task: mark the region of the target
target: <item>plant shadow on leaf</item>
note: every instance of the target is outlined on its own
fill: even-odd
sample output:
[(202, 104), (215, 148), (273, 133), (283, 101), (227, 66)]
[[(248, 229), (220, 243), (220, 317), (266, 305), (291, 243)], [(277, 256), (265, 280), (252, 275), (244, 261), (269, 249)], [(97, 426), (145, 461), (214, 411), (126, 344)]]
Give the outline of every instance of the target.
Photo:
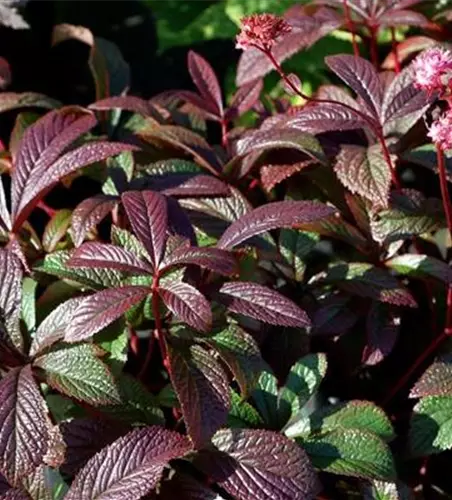
[(408, 451), (408, 456), (413, 457), (425, 456), (431, 454), (440, 453), (444, 450), (434, 444), (440, 430), (440, 427), (436, 421), (429, 416), (424, 414), (414, 413), (411, 420), (410, 443)]

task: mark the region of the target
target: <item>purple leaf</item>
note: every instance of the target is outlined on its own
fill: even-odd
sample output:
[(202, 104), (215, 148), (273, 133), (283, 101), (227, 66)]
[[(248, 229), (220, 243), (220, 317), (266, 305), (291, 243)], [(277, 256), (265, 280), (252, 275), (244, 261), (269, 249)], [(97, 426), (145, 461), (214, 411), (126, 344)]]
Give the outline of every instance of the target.
[(182, 351), (174, 349), (170, 345), (168, 350), (171, 369), (170, 374), (171, 380), (181, 405), (182, 412), (188, 433), (196, 448), (201, 448), (224, 423), (225, 425), (230, 404), (230, 390), (228, 380), (221, 366), (209, 352), (197, 345), (192, 345), (189, 350)]
[(111, 212), (118, 202), (118, 198), (117, 197), (100, 194), (84, 200), (74, 209), (72, 216), (72, 227), (74, 243), (76, 247), (81, 245), (87, 232), (95, 226)]
[(306, 313), (293, 302), (278, 292), (259, 284), (251, 282), (231, 282), (223, 285), (220, 290), (222, 300), (225, 302), (230, 310), (237, 313), (249, 316), (255, 319), (276, 325), (298, 327), (305, 327), (310, 325), (310, 321)]
[(367, 332), (367, 344), (363, 352), (362, 358), (362, 362), (367, 365), (373, 366), (381, 362), (391, 353), (398, 338), (400, 326), (400, 317), (397, 317), (394, 313), (386, 304), (376, 302), (373, 305), (367, 317), (367, 322), (366, 326)]
[(49, 437), (47, 409), (38, 387), (33, 378), (31, 365), (9, 371), (0, 382), (0, 449), (0, 470), (12, 486), (20, 486), (23, 478), (30, 473), (41, 463), (48, 448)]
[[(382, 207), (388, 207), (391, 179), (391, 170), (384, 157), (379, 143), (368, 148), (360, 147), (362, 146), (347, 145), (343, 146), (336, 158), (334, 169), (341, 183), (353, 193), (357, 193), (361, 196)], [(393, 166), (396, 158), (391, 156)]]
[(152, 268), (133, 253), (116, 245), (93, 242), (87, 242), (74, 251), (67, 265), (70, 267), (84, 267), (99, 268), (114, 269), (128, 273), (141, 275), (146, 274), (152, 274)]
[(0, 113), (24, 107), (37, 107), (51, 109), (62, 105), (57, 101), (52, 99), (42, 94), (31, 92), (18, 93), (12, 92), (2, 92), (0, 95)]
[(170, 460), (181, 457), (189, 451), (191, 447), (188, 439), (178, 433), (156, 426), (151, 426), (146, 428), (136, 429), (120, 438), (94, 456), (79, 473), (74, 480), (64, 500), (73, 500), (101, 498), (105, 500), (135, 500), (142, 497), (154, 489), (161, 477), (165, 467)]
[(118, 143), (112, 143), (104, 141), (99, 141), (85, 144), (65, 154), (52, 164), (44, 169), (40, 168), (35, 168), (30, 176), (22, 196), (15, 215), (14, 229), (19, 228), (37, 202), (37, 198), (43, 195), (50, 189), (63, 177), (87, 165), (104, 160), (109, 157), (116, 155), (124, 151), (131, 151), (137, 148), (128, 144)]
[(339, 131), (361, 129), (369, 126), (368, 122), (356, 113), (351, 110), (338, 105), (330, 104), (320, 104), (313, 106), (308, 106), (294, 116), (285, 121), (284, 125), (290, 128), (299, 130), (310, 133), (318, 133), (330, 131)]
[(175, 250), (166, 258), (162, 264), (162, 270), (178, 265), (187, 265), (191, 264), (206, 268), (214, 272), (227, 276), (232, 274), (237, 271), (237, 263), (232, 253), (228, 251), (217, 248), (199, 247), (190, 247), (184, 246)]
[(167, 204), (164, 196), (160, 194), (150, 191), (130, 191), (123, 194), (121, 198), (129, 220), (135, 234), (143, 244), (148, 252), (155, 270), (159, 266), (163, 253), (167, 236), (168, 223)]
[(103, 420), (91, 418), (77, 418), (70, 421), (62, 423), (60, 427), (61, 433), (66, 446), (65, 461), (62, 467), (62, 471), (66, 474), (75, 475), (86, 463), (92, 457), (125, 433), (125, 427), (121, 425)]
[(35, 356), (64, 337), (67, 327), (72, 323), (75, 312), (84, 299), (83, 297), (75, 297), (64, 302), (55, 308), (41, 323), (38, 327), (33, 338), (30, 350), (30, 356)]
[(12, 199), (12, 214), (17, 217), (26, 189), (30, 184), (32, 172), (38, 170), (42, 173), (48, 169), (74, 140), (91, 129), (96, 123), (96, 119), (93, 114), (84, 112), (81, 108), (73, 107), (69, 107), (50, 112), (34, 124), (27, 128), (20, 142), (15, 162), (11, 185)]
[(195, 463), (206, 474), (213, 479), (234, 498), (261, 500), (308, 500), (314, 498), (319, 489), (318, 479), (307, 455), (299, 445), (278, 433), (265, 430), (239, 429), (222, 429), (216, 433), (212, 440), (218, 451), (202, 451)]
[(171, 282), (168, 286), (161, 285), (159, 289), (159, 293), (163, 301), (170, 311), (178, 317), (182, 321), (186, 323), (193, 328), (202, 332), (208, 332), (212, 324), (212, 315), (210, 305), (206, 298), (194, 287), (184, 282)]
[(0, 57), (0, 90), (3, 90), (9, 86), (11, 82), (12, 78), (10, 65), (6, 59), (2, 57)]
[(11, 215), (10, 214), (7, 206), (5, 194), (2, 178), (0, 174), (0, 224), (6, 232), (10, 231), (12, 227)]
[(232, 248), (242, 242), (252, 237), (273, 229), (280, 228), (289, 228), (323, 219), (334, 214), (335, 210), (322, 203), (307, 201), (289, 201), (272, 202), (259, 207), (244, 215), (229, 226), (220, 239), (217, 246), (220, 248)]
[(381, 27), (396, 27), (402, 25), (423, 27), (427, 27), (429, 24), (429, 20), (423, 15), (417, 12), (410, 10), (392, 10), (378, 17), (378, 22)]
[(78, 342), (89, 338), (119, 318), (130, 308), (145, 298), (151, 291), (149, 287), (141, 286), (124, 286), (100, 291), (85, 298), (74, 313), (74, 319), (68, 327), (66, 331), (64, 339), (68, 342)]
[(268, 164), (261, 167), (260, 172), (261, 181), (263, 189), (269, 192), (277, 185), (315, 163), (313, 160), (306, 160), (287, 165), (279, 164), (274, 165), (272, 164)]
[(206, 60), (194, 51), (190, 50), (188, 57), (188, 68), (193, 81), (198, 89), (203, 99), (214, 106), (217, 116), (222, 117), (223, 115), (223, 104), (220, 85), (212, 68)]
[(190, 174), (188, 175), (172, 175), (153, 178), (152, 181), (153, 187), (163, 192), (166, 196), (183, 197), (228, 196), (230, 193), (229, 186), (219, 179), (210, 175), (199, 174), (197, 175)]
[(379, 119), (383, 97), (383, 86), (379, 77), (372, 64), (363, 58), (350, 55), (338, 55), (336, 56), (329, 56), (324, 59), (329, 68), (334, 72), (360, 96), (366, 104), (373, 117)]
[(0, 248), (0, 317), (5, 326), (9, 341), (20, 351), (23, 349), (23, 339), (20, 330), (19, 320), (21, 307), (22, 287), (22, 280), (23, 274), (21, 262), (9, 249)]
[(89, 108), (95, 110), (103, 110), (120, 109), (131, 112), (140, 114), (144, 116), (151, 116), (155, 115), (156, 111), (153, 105), (149, 102), (141, 98), (134, 96), (112, 96), (98, 101), (90, 105)]
[(249, 82), (240, 87), (234, 95), (230, 104), (225, 114), (225, 119), (229, 121), (234, 119), (242, 115), (253, 107), (259, 99), (260, 94), (263, 88), (263, 80), (260, 78)]
[(249, 134), (235, 142), (236, 155), (243, 156), (252, 152), (274, 149), (281, 149), (283, 148), (296, 149), (304, 153), (313, 159), (321, 162), (325, 162), (325, 157), (320, 144), (315, 137), (309, 134), (301, 132), (297, 130), (286, 128), (280, 128), (276, 135), (274, 130), (259, 130)]
[(196, 112), (205, 119), (216, 121), (220, 121), (222, 117), (218, 115), (217, 104), (211, 101), (207, 101), (199, 95), (193, 92), (180, 90), (174, 92), (174, 96), (183, 100), (192, 105), (196, 108)]
[(404, 116), (417, 111), (421, 117), (429, 103), (425, 92), (414, 87), (414, 74), (413, 67), (409, 66), (396, 76), (385, 93), (384, 100), (382, 106), (382, 118), (384, 125), (390, 121)]

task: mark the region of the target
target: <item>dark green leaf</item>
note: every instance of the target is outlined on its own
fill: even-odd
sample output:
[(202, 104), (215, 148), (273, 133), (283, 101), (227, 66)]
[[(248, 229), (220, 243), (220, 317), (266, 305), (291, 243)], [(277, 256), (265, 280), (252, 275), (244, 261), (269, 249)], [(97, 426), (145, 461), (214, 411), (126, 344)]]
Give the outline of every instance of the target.
[(436, 258), (425, 255), (413, 254), (405, 254), (403, 255), (398, 255), (385, 263), (387, 267), (394, 269), (397, 273), (411, 277), (426, 278), (435, 278), (447, 284), (452, 284), (452, 269), (445, 263)]
[(42, 239), (42, 244), (45, 251), (49, 253), (53, 252), (57, 247), (58, 244), (66, 235), (71, 222), (72, 211), (67, 209), (62, 209), (57, 211), (56, 211), (54, 215), (46, 225)]

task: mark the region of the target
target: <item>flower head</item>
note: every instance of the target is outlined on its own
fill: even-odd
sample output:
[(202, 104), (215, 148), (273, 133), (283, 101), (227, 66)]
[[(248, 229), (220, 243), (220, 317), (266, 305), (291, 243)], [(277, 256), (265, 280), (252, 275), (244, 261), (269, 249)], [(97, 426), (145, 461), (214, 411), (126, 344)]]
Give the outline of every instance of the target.
[(417, 57), (413, 63), (414, 71), (414, 83), (415, 87), (425, 90), (429, 93), (436, 91), (443, 93), (447, 88), (452, 75), (452, 52), (437, 47), (426, 50)]
[(255, 14), (241, 19), (241, 30), (236, 39), (236, 48), (246, 50), (252, 47), (257, 48), (265, 52), (270, 50), (275, 43), (277, 38), (290, 32), (292, 28), (283, 18), (270, 14)]
[(447, 150), (452, 149), (452, 110), (448, 110), (447, 112), (443, 114), (440, 118), (433, 122), (429, 130), (428, 135), (436, 145), (440, 147), (443, 151)]

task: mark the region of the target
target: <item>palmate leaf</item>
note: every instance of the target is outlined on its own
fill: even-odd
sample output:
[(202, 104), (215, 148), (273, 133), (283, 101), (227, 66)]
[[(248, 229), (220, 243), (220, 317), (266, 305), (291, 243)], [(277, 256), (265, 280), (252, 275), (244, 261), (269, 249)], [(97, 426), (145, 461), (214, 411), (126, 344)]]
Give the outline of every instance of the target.
[(145, 274), (152, 274), (152, 268), (147, 263), (140, 259), (133, 253), (118, 246), (110, 244), (93, 242), (86, 242), (73, 252), (68, 263), (68, 267), (78, 267), (115, 269), (123, 272), (140, 275)]
[(358, 96), (362, 98), (372, 116), (377, 119), (380, 119), (383, 99), (383, 86), (377, 72), (372, 64), (363, 58), (349, 55), (326, 56), (325, 61), (332, 71), (336, 73), (341, 79), (355, 91)]
[(212, 314), (210, 304), (204, 296), (195, 288), (187, 283), (177, 281), (166, 284), (161, 284), (159, 291), (160, 296), (165, 304), (172, 313), (178, 318), (196, 330), (203, 332), (208, 332), (212, 324)]
[(305, 449), (315, 467), (323, 471), (348, 476), (369, 479), (394, 480), (396, 476), (393, 460), (390, 450), (384, 441), (374, 433), (357, 429), (337, 428), (334, 430), (328, 431), (306, 438), (297, 438), (297, 442)]
[(71, 224), (74, 243), (76, 247), (80, 246), (84, 239), (87, 232), (95, 226), (109, 214), (118, 203), (118, 199), (114, 196), (100, 194), (82, 201), (75, 209), (72, 214), (72, 224)]
[(107, 500), (131, 500), (142, 497), (154, 489), (161, 477), (164, 468), (170, 460), (181, 457), (190, 451), (191, 446), (187, 438), (177, 433), (157, 426), (153, 426), (134, 430), (117, 440), (94, 456), (79, 473), (74, 480), (65, 500), (78, 500), (82, 498), (101, 498)]
[(226, 329), (215, 335), (206, 339), (206, 343), (215, 348), (223, 360), (228, 366), (233, 374), (239, 386), (243, 399), (247, 398), (255, 388), (259, 377), (266, 365), (262, 358), (259, 348), (253, 337), (237, 325), (231, 323)]
[(305, 327), (310, 325), (310, 321), (306, 313), (293, 302), (281, 294), (269, 288), (259, 284), (251, 282), (231, 282), (223, 285), (220, 290), (220, 300), (227, 305), (228, 309), (234, 312), (248, 316), (264, 322), (276, 325), (298, 327)]
[[(391, 182), (391, 170), (383, 155), (380, 144), (378, 144), (365, 148), (360, 146), (348, 145), (343, 146), (336, 158), (334, 168), (337, 175), (342, 184), (349, 189), (352, 193), (356, 193), (378, 205), (383, 207), (387, 207)], [(391, 159), (393, 166), (395, 161), (396, 157), (392, 154)]]
[(307, 201), (290, 201), (283, 201), (268, 203), (249, 212), (228, 227), (220, 239), (217, 246), (221, 248), (232, 248), (252, 237), (273, 229), (280, 228), (288, 228), (303, 224), (311, 223), (331, 216), (335, 213), (334, 209), (322, 203)]
[(66, 342), (77, 342), (89, 338), (119, 318), (133, 306), (145, 298), (151, 291), (149, 287), (143, 286), (124, 286), (120, 287), (104, 290), (84, 298), (82, 302), (75, 311), (73, 320), (66, 330), (64, 338)]
[(90, 344), (79, 344), (59, 348), (39, 357), (34, 361), (34, 365), (44, 370), (47, 383), (61, 393), (68, 396), (95, 406), (114, 403), (119, 401), (120, 397), (112, 376), (107, 367), (97, 356), (97, 348)]
[(196, 448), (202, 447), (226, 421), (230, 405), (230, 394), (228, 380), (221, 366), (208, 351), (196, 345), (184, 350), (174, 348), (170, 345), (168, 351), (171, 370), (170, 374), (171, 380), (180, 402), (183, 416), (187, 427), (188, 433)]
[(0, 311), (1, 319), (5, 326), (9, 341), (20, 351), (23, 347), (23, 339), (20, 330), (19, 320), (20, 316), (22, 288), (22, 280), (23, 272), (21, 263), (17, 257), (7, 248), (0, 248)]
[(158, 267), (163, 254), (167, 236), (168, 221), (167, 206), (164, 196), (151, 191), (133, 191), (122, 194), (121, 199), (134, 232), (148, 252), (155, 270)]
[(214, 451), (201, 451), (194, 464), (212, 478), (226, 491), (235, 498), (252, 498), (256, 500), (266, 500), (270, 497), (275, 500), (310, 500), (318, 493), (318, 484), (316, 475), (307, 455), (301, 448), (280, 434), (264, 430), (240, 429), (222, 429), (215, 434), (211, 442), (218, 449)]
[(23, 478), (30, 473), (40, 464), (48, 448), (49, 440), (49, 424), (45, 402), (33, 377), (31, 366), (27, 364), (25, 367), (13, 369), (0, 381), (0, 427), (0, 471), (12, 486), (20, 486)]
[(202, 56), (191, 50), (188, 54), (188, 67), (191, 77), (201, 96), (213, 109), (218, 117), (223, 117), (223, 104), (220, 85), (219, 84), (216, 76), (211, 66)]

